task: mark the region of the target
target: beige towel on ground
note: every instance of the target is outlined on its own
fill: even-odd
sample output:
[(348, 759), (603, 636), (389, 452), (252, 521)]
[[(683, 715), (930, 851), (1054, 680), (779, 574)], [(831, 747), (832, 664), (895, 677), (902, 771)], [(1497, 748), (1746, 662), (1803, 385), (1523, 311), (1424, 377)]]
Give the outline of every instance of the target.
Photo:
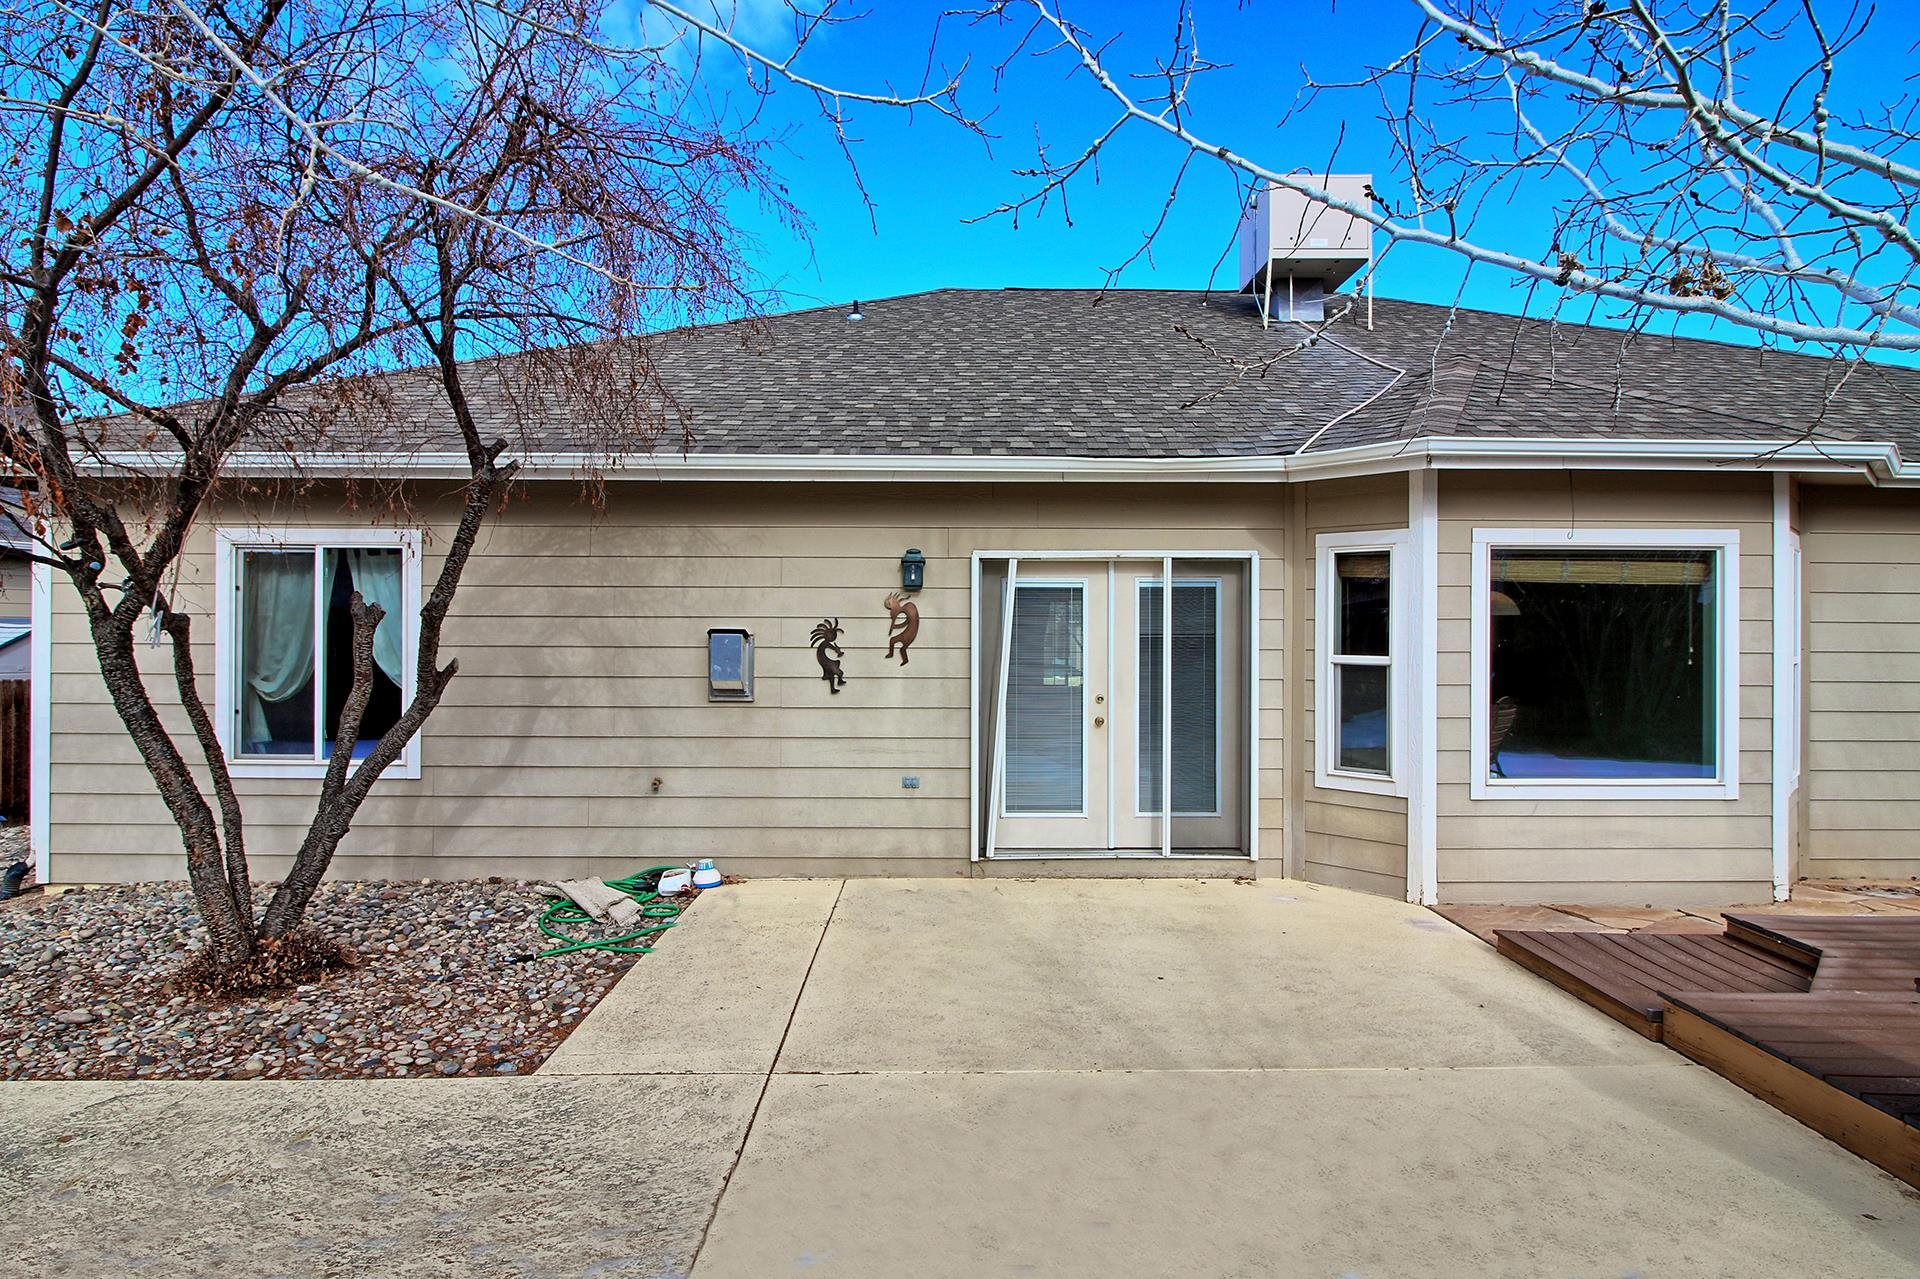
[(552, 895), (565, 897), (576, 903), (598, 922), (622, 926), (630, 925), (641, 916), (641, 906), (626, 894), (607, 885), (602, 879), (560, 881), (555, 884), (542, 886), (553, 889)]

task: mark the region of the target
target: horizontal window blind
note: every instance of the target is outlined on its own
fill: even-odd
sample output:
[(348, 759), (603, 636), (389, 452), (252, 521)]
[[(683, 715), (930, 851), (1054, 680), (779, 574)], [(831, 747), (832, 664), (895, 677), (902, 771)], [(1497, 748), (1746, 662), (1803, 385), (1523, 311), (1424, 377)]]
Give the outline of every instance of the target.
[(1712, 580), (1716, 552), (1711, 550), (1636, 553), (1604, 552), (1597, 553), (1514, 551), (1493, 550), (1491, 558), (1491, 576), (1496, 582), (1589, 584), (1594, 585), (1701, 586)]

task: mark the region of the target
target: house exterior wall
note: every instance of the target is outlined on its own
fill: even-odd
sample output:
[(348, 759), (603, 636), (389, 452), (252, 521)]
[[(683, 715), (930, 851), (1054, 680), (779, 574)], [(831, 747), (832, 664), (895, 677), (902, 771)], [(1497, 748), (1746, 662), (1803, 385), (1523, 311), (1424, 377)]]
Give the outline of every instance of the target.
[[(1286, 573), (1283, 499), (1274, 485), (705, 485), (616, 483), (602, 512), (578, 504), (572, 485), (529, 485), (483, 533), (447, 627), (443, 657), (458, 657), (461, 671), (423, 733), (421, 778), (381, 780), (342, 848), (334, 873), (344, 877), (600, 874), (708, 854), (741, 874), (968, 874), (969, 567), (976, 550), (1255, 551), (1261, 556), (1260, 837), (1276, 874), (1284, 818)], [(52, 651), (51, 838), (54, 877), (67, 881), (172, 878), (184, 873), (177, 835), (105, 696), (82, 620), (66, 591), (56, 588)], [(310, 815), (317, 780), (243, 779), (250, 847), (262, 878), (280, 875)], [(757, 636), (757, 701), (710, 705), (706, 693), (706, 629), (742, 625)], [(249, 520), (209, 518), (194, 541), (176, 597), (194, 612), (197, 666), (208, 698), (213, 692), (212, 527)], [(911, 546), (928, 556), (920, 635), (905, 668), (886, 663), (885, 595), (899, 587), (899, 555)], [(824, 615), (842, 619), (848, 683), (838, 696), (824, 688), (807, 634)], [(426, 498), (426, 582), (437, 570), (452, 505)], [(162, 701), (170, 682), (166, 649), (141, 646), (141, 658)], [(316, 500), (313, 527), (366, 523)], [(1150, 863), (1114, 861), (1108, 873), (1141, 873)], [(177, 703), (162, 710), (182, 730)]]
[[(1319, 662), (1317, 635), (1316, 545), (1319, 534), (1402, 530), (1408, 526), (1408, 483), (1403, 473), (1291, 485), (1299, 549), (1290, 566), (1296, 599), (1302, 602), (1293, 635), (1293, 669), (1299, 693), (1294, 711), (1300, 820), (1298, 874), (1311, 881), (1403, 898), (1407, 889), (1407, 804), (1404, 797), (1317, 787), (1315, 765), (1318, 731), (1315, 714)], [(1410, 582), (1395, 583), (1396, 600), (1405, 600)]]
[(1920, 688), (1920, 493), (1807, 485), (1801, 489), (1800, 504), (1806, 608), (1804, 663), (1805, 728), (1800, 875), (1812, 878), (1920, 878)]
[[(1769, 900), (1771, 892), (1771, 482), (1768, 476), (1598, 472), (1446, 471), (1440, 477), (1437, 860), (1441, 902), (1575, 902), (1601, 904), (1720, 904)], [(1472, 540), (1475, 527), (1603, 529), (1735, 529), (1740, 534), (1738, 797), (1733, 799), (1472, 799), (1469, 784)]]

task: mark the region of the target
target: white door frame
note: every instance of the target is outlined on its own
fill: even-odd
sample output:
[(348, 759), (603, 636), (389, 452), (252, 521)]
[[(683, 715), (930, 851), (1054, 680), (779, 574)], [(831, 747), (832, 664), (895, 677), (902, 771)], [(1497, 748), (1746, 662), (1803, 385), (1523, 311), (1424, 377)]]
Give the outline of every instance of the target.
[[(1180, 551), (1090, 549), (1086, 550), (975, 550), (970, 557), (969, 721), (969, 861), (1026, 859), (1058, 855), (1001, 853), (997, 851), (998, 812), (1003, 781), (997, 756), (983, 780), (981, 764), (981, 594), (985, 561), (1006, 561), (1008, 582), (1017, 580), (1021, 563), (1161, 561), (1163, 580), (1171, 580), (1181, 561), (1240, 562), (1248, 565), (1246, 753), (1247, 861), (1259, 860), (1260, 770), (1260, 599), (1259, 552), (1252, 550), (1189, 549)], [(1163, 859), (1171, 853), (1169, 822), (1161, 851), (1115, 850), (1070, 855), (1084, 859)], [(1000, 647), (1004, 672), (1012, 609), (1003, 606), (1000, 635), (991, 638)], [(996, 727), (1004, 724), (1004, 682), (996, 680)], [(984, 848), (982, 838), (982, 781), (989, 790)], [(1170, 789), (1171, 769), (1162, 769), (1163, 789)], [(1163, 603), (1170, 612), (1172, 591), (1163, 592)], [(1166, 698), (1163, 709), (1170, 717), (1171, 699)], [(1170, 733), (1163, 724), (1163, 740), (1170, 740)], [(1171, 643), (1162, 650), (1170, 661)]]

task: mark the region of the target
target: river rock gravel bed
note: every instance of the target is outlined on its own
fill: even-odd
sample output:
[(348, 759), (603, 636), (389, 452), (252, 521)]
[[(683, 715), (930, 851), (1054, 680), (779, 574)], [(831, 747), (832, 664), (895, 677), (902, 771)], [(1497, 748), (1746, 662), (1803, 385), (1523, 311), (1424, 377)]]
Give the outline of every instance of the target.
[(182, 883), (136, 884), (24, 897), (0, 905), (0, 1079), (388, 1078), (531, 1073), (639, 957), (590, 950), (525, 963), (512, 959), (552, 945), (535, 926), (545, 901), (530, 885), (511, 881), (454, 881), (424, 883), (327, 883), (318, 891), (306, 920), (359, 953), (361, 965), (279, 994), (207, 1006), (168, 992), (166, 982), (201, 937), (190, 894)]

